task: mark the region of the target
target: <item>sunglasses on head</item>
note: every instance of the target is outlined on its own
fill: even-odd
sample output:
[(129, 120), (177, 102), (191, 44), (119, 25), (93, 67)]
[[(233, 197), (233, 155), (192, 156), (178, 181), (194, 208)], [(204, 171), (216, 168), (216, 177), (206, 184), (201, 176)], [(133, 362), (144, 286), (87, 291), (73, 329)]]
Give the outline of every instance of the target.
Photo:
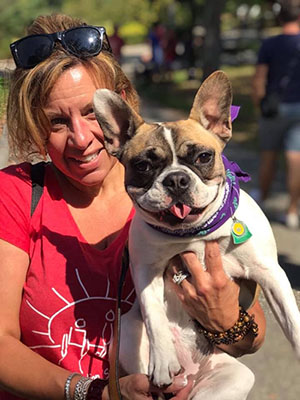
[(80, 58), (85, 58), (98, 55), (103, 50), (110, 52), (112, 52), (112, 50), (104, 27), (100, 27), (84, 25), (79, 27), (72, 28), (67, 30), (50, 34), (40, 34), (30, 35), (13, 42), (10, 46), (11, 52), (17, 67), (28, 69), (32, 68), (49, 57), (52, 53), (56, 42), (61, 43), (62, 47), (70, 53)]

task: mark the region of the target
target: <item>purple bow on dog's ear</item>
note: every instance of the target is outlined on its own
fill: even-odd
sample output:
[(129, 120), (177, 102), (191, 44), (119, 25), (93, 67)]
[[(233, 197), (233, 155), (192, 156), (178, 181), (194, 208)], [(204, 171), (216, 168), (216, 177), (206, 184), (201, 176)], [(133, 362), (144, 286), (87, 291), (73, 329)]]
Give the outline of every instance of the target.
[(231, 119), (232, 123), (237, 117), (239, 113), (240, 107), (241, 106), (237, 106), (233, 105), (230, 107)]

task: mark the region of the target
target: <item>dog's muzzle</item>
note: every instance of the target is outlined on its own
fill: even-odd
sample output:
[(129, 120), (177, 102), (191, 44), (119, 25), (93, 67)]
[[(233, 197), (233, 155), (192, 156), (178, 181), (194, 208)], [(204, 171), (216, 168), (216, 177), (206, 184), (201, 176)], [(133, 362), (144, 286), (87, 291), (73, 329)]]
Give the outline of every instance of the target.
[(181, 270), (179, 271), (173, 275), (173, 279), (172, 277), (173, 282), (177, 284), (178, 285), (180, 285), (183, 281), (185, 279), (189, 277), (191, 275), (186, 271)]

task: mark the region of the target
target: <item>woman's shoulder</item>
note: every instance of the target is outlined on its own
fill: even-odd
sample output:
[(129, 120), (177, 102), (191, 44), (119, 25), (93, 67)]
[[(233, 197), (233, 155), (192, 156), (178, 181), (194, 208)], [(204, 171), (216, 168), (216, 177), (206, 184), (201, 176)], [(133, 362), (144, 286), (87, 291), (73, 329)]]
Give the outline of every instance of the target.
[(31, 197), (32, 188), (31, 187), (31, 180), (30, 176), (31, 164), (29, 163), (22, 163), (20, 164), (11, 165), (1, 170), (0, 171), (0, 191), (1, 195), (0, 202), (0, 207), (1, 213), (13, 211), (15, 215), (18, 214), (26, 213), (29, 208)]
[[(18, 164), (12, 164), (0, 170), (1, 181), (10, 182), (19, 184), (23, 182), (24, 184), (31, 185), (33, 167), (43, 165), (44, 167), (45, 174), (49, 173), (50, 169), (50, 163), (44, 162), (38, 163), (36, 164), (32, 164), (28, 162), (23, 162)], [(36, 168), (35, 174), (39, 174), (42, 172), (42, 168)]]
[(31, 172), (31, 164), (27, 162), (22, 162), (24, 163), (10, 165), (0, 170), (0, 184), (1, 188), (9, 186), (17, 186), (21, 185), (22, 186), (26, 186), (31, 185), (30, 170)]

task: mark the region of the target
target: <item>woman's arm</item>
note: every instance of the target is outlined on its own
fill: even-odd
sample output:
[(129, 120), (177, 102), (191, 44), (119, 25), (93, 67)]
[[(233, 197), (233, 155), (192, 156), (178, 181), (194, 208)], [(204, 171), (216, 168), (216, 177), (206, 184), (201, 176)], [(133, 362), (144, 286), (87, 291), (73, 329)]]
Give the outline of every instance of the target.
[(266, 327), (266, 322), (264, 313), (258, 300), (247, 310), (249, 315), (253, 315), (255, 323), (258, 325), (258, 335), (255, 337), (251, 331), (240, 341), (234, 344), (230, 345), (219, 345), (218, 347), (224, 351), (235, 357), (239, 357), (245, 354), (255, 353), (262, 345), (264, 341), (265, 337)]
[[(23, 288), (29, 263), (29, 258), (26, 252), (5, 241), (0, 240), (0, 341), (0, 388), (13, 393), (18, 396), (30, 399), (50, 399), (64, 400), (64, 388), (66, 380), (70, 373), (70, 371), (65, 370), (48, 361), (21, 343), (20, 339), (21, 335), (19, 321), (19, 314)], [(73, 391), (76, 383), (80, 377), (75, 376), (71, 383), (71, 391)]]
[[(239, 316), (239, 285), (228, 277), (223, 268), (219, 247), (217, 242), (206, 242), (205, 256), (206, 272), (202, 267), (195, 254), (190, 252), (185, 253), (181, 255), (181, 259), (187, 266), (191, 274), (191, 277), (183, 281), (180, 286), (174, 284), (174, 289), (185, 307), (187, 312), (203, 326), (208, 331), (214, 333), (218, 333), (226, 331), (232, 327), (237, 321)], [(222, 344), (217, 346), (235, 357), (254, 352), (262, 345), (265, 335), (265, 319), (263, 311), (257, 301), (251, 308), (247, 311), (249, 315), (255, 314), (254, 319), (258, 326), (258, 335), (256, 336), (250, 332), (241, 340), (233, 344), (228, 345)], [(175, 258), (168, 273), (172, 274), (182, 268), (182, 264), (180, 258)]]

